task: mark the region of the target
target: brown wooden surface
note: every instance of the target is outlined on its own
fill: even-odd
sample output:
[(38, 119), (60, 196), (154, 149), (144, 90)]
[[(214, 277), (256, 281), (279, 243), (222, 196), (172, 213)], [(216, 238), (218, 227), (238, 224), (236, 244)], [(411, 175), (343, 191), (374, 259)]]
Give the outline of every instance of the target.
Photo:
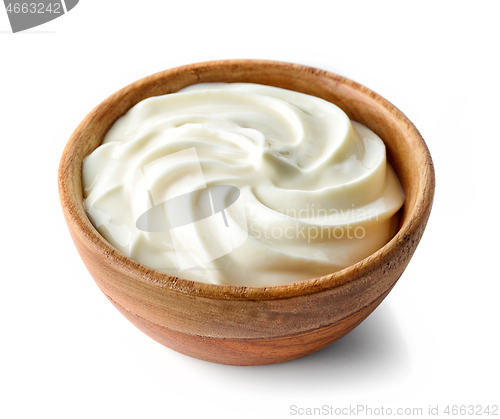
[[(423, 233), (431, 209), (434, 191), (434, 170), (428, 150), (418, 131), (398, 109), (370, 90), (352, 81), (328, 72), (294, 64), (255, 60), (231, 60), (195, 64), (165, 71), (145, 78), (117, 92), (98, 106), (83, 120), (70, 139), (62, 156), (59, 172), (59, 191), (62, 207), (71, 236), (82, 259), (101, 290), (128, 313), (169, 331), (192, 337), (178, 350), (193, 354), (201, 353), (207, 339), (217, 339), (220, 355), (215, 362), (224, 363), (224, 346), (236, 348), (230, 341), (265, 339), (270, 344), (275, 341), (274, 356), (282, 360), (295, 356), (290, 349), (293, 345), (279, 345), (280, 339), (314, 335), (327, 331), (342, 330), (346, 333), (351, 327), (336, 328), (335, 323), (355, 325), (362, 321), (355, 313), (369, 314), (369, 308), (390, 290), (406, 267)], [(99, 234), (88, 220), (82, 204), (81, 169), (83, 158), (97, 147), (112, 124), (131, 107), (147, 97), (173, 92), (194, 83), (215, 81), (261, 83), (294, 90), (324, 98), (340, 106), (350, 117), (375, 131), (386, 143), (389, 159), (401, 181), (406, 197), (401, 214), (400, 230), (390, 242), (371, 256), (337, 273), (293, 284), (269, 287), (238, 287), (199, 283), (167, 275), (135, 262), (114, 248)], [(234, 353), (226, 363), (248, 364), (241, 352), (241, 362), (235, 362)]]

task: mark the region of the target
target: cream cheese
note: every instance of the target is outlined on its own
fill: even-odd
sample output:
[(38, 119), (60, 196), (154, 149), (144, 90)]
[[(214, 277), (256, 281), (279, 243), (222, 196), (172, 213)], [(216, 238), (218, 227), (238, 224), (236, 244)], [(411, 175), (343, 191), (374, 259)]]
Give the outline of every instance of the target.
[(103, 237), (124, 254), (146, 265), (174, 276), (197, 281), (230, 285), (267, 286), (296, 282), (332, 273), (355, 263), (375, 252), (392, 238), (398, 227), (398, 211), (404, 203), (404, 195), (394, 170), (387, 161), (384, 143), (376, 134), (359, 123), (351, 121), (339, 107), (313, 96), (264, 85), (235, 83), (212, 83), (194, 85), (173, 94), (146, 99), (135, 106), (116, 122), (106, 135), (101, 146), (83, 160), (84, 204), (90, 220)]

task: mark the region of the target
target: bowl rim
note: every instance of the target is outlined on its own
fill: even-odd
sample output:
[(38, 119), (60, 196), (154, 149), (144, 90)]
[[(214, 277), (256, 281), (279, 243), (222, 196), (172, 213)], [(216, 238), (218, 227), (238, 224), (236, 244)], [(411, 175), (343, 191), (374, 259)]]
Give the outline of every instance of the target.
[[(159, 291), (174, 292), (212, 299), (261, 301), (290, 298), (307, 295), (346, 285), (358, 279), (405, 246), (410, 237), (416, 234), (421, 225), (425, 225), (432, 206), (435, 186), (435, 176), (433, 164), (428, 148), (418, 130), (404, 114), (387, 100), (366, 87), (350, 79), (331, 72), (303, 65), (279, 61), (246, 59), (232, 59), (201, 62), (168, 69), (140, 79), (117, 91), (94, 108), (82, 121), (73, 133), (65, 146), (60, 162), (58, 176), (58, 187), (61, 204), (68, 227), (73, 234), (77, 234), (85, 246), (107, 263), (112, 263), (116, 269), (123, 271), (130, 278), (157, 287)], [(293, 71), (313, 73), (349, 87), (361, 95), (375, 101), (411, 130), (413, 150), (421, 154), (425, 164), (417, 194), (417, 198), (407, 216), (407, 222), (400, 226), (394, 237), (380, 249), (358, 262), (339, 271), (319, 277), (288, 284), (267, 286), (246, 286), (224, 285), (198, 282), (170, 275), (141, 264), (122, 253), (102, 237), (89, 220), (83, 206), (83, 195), (80, 189), (81, 200), (74, 186), (73, 176), (81, 175), (81, 163), (77, 166), (73, 157), (77, 148), (82, 147), (79, 141), (88, 125), (95, 120), (106, 107), (121, 99), (124, 95), (149, 83), (159, 83), (166, 78), (185, 72), (196, 72), (211, 67), (225, 67), (234, 65), (241, 66), (260, 65), (264, 67), (282, 68), (286, 67)]]

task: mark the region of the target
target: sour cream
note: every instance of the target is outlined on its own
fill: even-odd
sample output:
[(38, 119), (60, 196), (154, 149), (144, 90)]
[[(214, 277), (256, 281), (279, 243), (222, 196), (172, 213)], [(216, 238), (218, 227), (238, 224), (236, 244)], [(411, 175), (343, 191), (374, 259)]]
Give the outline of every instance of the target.
[(264, 85), (211, 83), (194, 85), (173, 94), (149, 98), (137, 104), (113, 125), (98, 148), (83, 160), (84, 204), (90, 220), (103, 237), (124, 254), (147, 266), (177, 277), (209, 283), (251, 286), (268, 286), (290, 283), (330, 274), (362, 260), (386, 244), (398, 229), (398, 212), (405, 199), (398, 178), (387, 160), (384, 143), (373, 131), (350, 119), (338, 106), (313, 96)]

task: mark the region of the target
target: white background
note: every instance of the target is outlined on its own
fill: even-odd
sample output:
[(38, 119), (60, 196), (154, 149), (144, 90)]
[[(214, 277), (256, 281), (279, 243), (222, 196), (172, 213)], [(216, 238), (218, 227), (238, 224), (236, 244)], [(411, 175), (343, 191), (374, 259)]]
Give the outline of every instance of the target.
[[(0, 418), (193, 418), (200, 417), (277, 418), (300, 417), (298, 408), (359, 405), (395, 408), (439, 406), (441, 418), (446, 405), (499, 405), (499, 247), (500, 38), (498, 2), (304, 1), (154, 1), (82, 0), (70, 13), (42, 26), (12, 35), (5, 10), (0, 9), (0, 122), (2, 191), (1, 195), (0, 388)], [(394, 290), (372, 316), (346, 337), (313, 355), (282, 364), (258, 367), (223, 366), (192, 359), (161, 346), (130, 325), (105, 299), (82, 264), (67, 232), (57, 194), (57, 165), (68, 137), (88, 112), (116, 90), (151, 73), (188, 63), (225, 58), (263, 58), (305, 64), (336, 72), (370, 87), (400, 108), (416, 125), (428, 144), (435, 164), (437, 183), (435, 202), (428, 227), (413, 259)]]

